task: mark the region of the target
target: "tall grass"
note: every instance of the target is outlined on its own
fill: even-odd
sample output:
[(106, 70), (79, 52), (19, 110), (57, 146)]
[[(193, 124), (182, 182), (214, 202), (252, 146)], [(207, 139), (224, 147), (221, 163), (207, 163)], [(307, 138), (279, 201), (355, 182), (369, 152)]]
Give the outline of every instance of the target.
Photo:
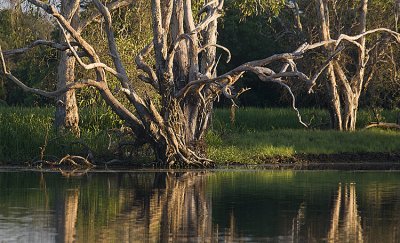
[(327, 154), (350, 153), (398, 152), (400, 152), (400, 132), (385, 130), (363, 130), (351, 133), (347, 132), (341, 132), (330, 130), (310, 130), (279, 129), (275, 130), (250, 132), (233, 132), (229, 134), (222, 135), (213, 133), (208, 134), (209, 155), (212, 159), (223, 162), (259, 163), (264, 162), (270, 157), (279, 156), (291, 157), (297, 154)]
[[(232, 130), (240, 132), (247, 131), (264, 131), (278, 129), (301, 129), (305, 128), (299, 121), (296, 113), (294, 110), (287, 108), (239, 108), (235, 113), (235, 121), (232, 125), (230, 118), (230, 109), (215, 109), (214, 113), (213, 130), (217, 131)], [(307, 108), (300, 110), (303, 122), (309, 125), (310, 128), (325, 129), (329, 129), (329, 114), (327, 110)], [(357, 126), (359, 129), (364, 127), (371, 122), (375, 122), (376, 120), (373, 110), (361, 110), (358, 115)], [(382, 121), (391, 122), (396, 122), (398, 111), (383, 110), (379, 111), (378, 115)]]
[[(278, 156), (292, 157), (297, 154), (325, 154), (379, 152), (400, 152), (400, 132), (388, 130), (362, 130), (369, 122), (376, 121), (374, 113), (368, 110), (360, 110), (357, 125), (359, 130), (355, 132), (340, 132), (327, 129), (329, 125), (329, 115), (327, 111), (316, 109), (307, 109), (301, 110), (303, 121), (308, 124), (310, 128), (306, 128), (299, 123), (296, 113), (292, 109), (278, 108), (246, 108), (237, 110), (234, 124), (230, 119), (230, 110), (224, 109), (216, 109), (214, 114), (213, 129), (207, 135), (209, 157), (214, 160), (222, 162), (263, 163), (271, 157)], [(380, 116), (381, 121), (395, 122), (397, 117), (397, 111), (381, 111)]]
[[(209, 156), (214, 160), (220, 162), (245, 162), (256, 163), (264, 161), (269, 157), (278, 156), (292, 156), (300, 153), (313, 154), (327, 154), (348, 152), (352, 153), (367, 152), (400, 152), (400, 132), (385, 130), (361, 130), (352, 133), (338, 132), (326, 129), (328, 125), (328, 115), (327, 111), (315, 109), (307, 109), (301, 110), (304, 121), (310, 124), (311, 129), (304, 128), (298, 121), (295, 112), (290, 109), (270, 108), (266, 109), (252, 108), (246, 108), (237, 110), (235, 123), (231, 125), (229, 109), (216, 109), (214, 113), (212, 129), (207, 135), (207, 139)], [(108, 149), (109, 138), (107, 132), (110, 128), (119, 127), (122, 123), (112, 112), (103, 109), (89, 108), (81, 110), (81, 138), (77, 139), (70, 135), (60, 137), (56, 134), (52, 125), (54, 108), (36, 108), (0, 107), (0, 163), (12, 163), (19, 164), (39, 157), (42, 149), (46, 143), (44, 154), (61, 157), (67, 154), (78, 154), (86, 152), (83, 144), (88, 145), (95, 156), (112, 158), (113, 154)], [(375, 120), (374, 115), (369, 111), (360, 111), (358, 127), (362, 128), (369, 122)], [(395, 122), (397, 113), (392, 111), (381, 111), (381, 119), (390, 122)]]
[(109, 118), (104, 118), (100, 121), (89, 118), (93, 115), (88, 112), (83, 112), (81, 117), (83, 126), (81, 128), (81, 138), (77, 139), (71, 135), (58, 136), (53, 127), (53, 120), (54, 108), (32, 108), (10, 107), (0, 107), (0, 163), (11, 163), (20, 164), (40, 157), (42, 150), (45, 155), (50, 156), (61, 157), (67, 154), (81, 154), (85, 149), (83, 144), (87, 144), (96, 155), (105, 155), (108, 143), (107, 130), (106, 126), (112, 125)]

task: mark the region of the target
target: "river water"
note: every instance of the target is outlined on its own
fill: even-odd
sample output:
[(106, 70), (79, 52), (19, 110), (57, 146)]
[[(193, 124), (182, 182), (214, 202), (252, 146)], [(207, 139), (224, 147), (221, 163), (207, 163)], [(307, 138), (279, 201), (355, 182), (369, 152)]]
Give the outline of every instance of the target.
[(317, 171), (217, 171), (207, 172), (147, 172), (143, 171), (129, 172), (91, 172), (81, 175), (65, 173), (24, 171), (13, 172), (7, 171), (0, 172), (0, 242), (383, 242), (400, 242), (400, 172), (359, 172)]

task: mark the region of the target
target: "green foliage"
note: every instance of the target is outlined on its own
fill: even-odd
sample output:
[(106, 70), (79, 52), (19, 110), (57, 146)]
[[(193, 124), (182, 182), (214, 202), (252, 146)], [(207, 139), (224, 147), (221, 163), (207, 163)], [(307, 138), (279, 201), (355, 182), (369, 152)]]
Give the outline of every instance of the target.
[[(40, 39), (50, 39), (52, 33), (51, 29), (53, 28), (48, 20), (33, 12), (23, 12), (17, 9), (11, 10), (0, 10), (0, 44), (3, 50), (6, 50), (25, 47), (35, 40)], [(44, 47), (37, 47), (24, 54), (7, 58), (7, 65), (14, 75), (24, 82), (29, 86), (45, 89), (49, 89), (54, 88), (55, 71), (55, 67), (57, 63), (57, 52)], [(24, 92), (17, 86), (6, 79), (4, 75), (0, 75), (0, 100), (5, 100), (8, 104), (13, 105), (17, 104), (24, 105), (37, 105), (47, 103), (46, 99)]]
[(243, 17), (248, 17), (263, 14), (266, 12), (270, 12), (274, 15), (278, 15), (280, 11), (284, 6), (285, 4), (285, 0), (236, 0), (234, 1), (227, 1), (227, 5), (232, 4), (235, 8), (239, 9)]

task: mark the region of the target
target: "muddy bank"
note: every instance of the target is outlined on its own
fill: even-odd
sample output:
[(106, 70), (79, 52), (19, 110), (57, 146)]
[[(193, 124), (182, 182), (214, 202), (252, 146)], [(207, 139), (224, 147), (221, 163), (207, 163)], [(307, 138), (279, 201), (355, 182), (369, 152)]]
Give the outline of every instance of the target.
[(333, 169), (338, 170), (400, 170), (400, 153), (385, 153), (351, 153), (329, 154), (298, 154), (290, 157), (280, 156), (269, 157), (263, 158), (264, 164), (246, 164), (246, 165), (239, 163), (227, 163), (226, 166), (231, 167), (263, 168), (266, 169), (290, 169), (323, 170)]
[[(266, 157), (262, 159), (264, 163), (258, 164), (250, 164), (233, 162), (223, 163), (216, 163), (215, 167), (209, 169), (284, 169), (307, 170), (400, 170), (400, 152), (392, 153), (351, 153), (329, 154), (298, 154), (290, 157), (280, 156)], [(108, 163), (97, 161), (94, 167), (81, 167), (67, 166), (63, 164), (48, 166), (42, 164), (41, 166), (34, 166), (27, 164), (21, 167), (21, 164), (3, 164), (0, 168), (50, 169), (62, 169), (71, 170), (76, 169), (89, 171), (90, 170), (107, 170), (111, 169), (124, 170), (161, 169), (153, 163), (147, 163), (147, 164), (129, 161), (113, 160), (113, 163)], [(177, 168), (180, 169), (191, 169), (189, 168)]]

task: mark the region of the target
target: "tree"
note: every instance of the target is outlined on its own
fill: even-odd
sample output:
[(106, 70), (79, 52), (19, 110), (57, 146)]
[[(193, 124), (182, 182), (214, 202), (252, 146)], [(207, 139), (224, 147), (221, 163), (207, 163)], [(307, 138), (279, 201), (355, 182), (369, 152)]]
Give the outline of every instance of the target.
[[(62, 130), (66, 129), (79, 137), (80, 133), (79, 124), (79, 115), (77, 102), (75, 92), (75, 90), (71, 89), (66, 92), (59, 97), (56, 104), (55, 121), (55, 126), (57, 130)], [(96, 12), (90, 11), (91, 9), (86, 9), (86, 12), (81, 13), (81, 6), (79, 0), (61, 0), (61, 14), (78, 33), (80, 34), (94, 21), (100, 17), (100, 14)], [(75, 82), (75, 67), (76, 63), (75, 58), (68, 50), (61, 53), (57, 70), (57, 88), (61, 88), (69, 84)], [(111, 11), (127, 6), (131, 2), (128, 0), (119, 0), (113, 2), (107, 6)], [(68, 41), (73, 41), (71, 36), (68, 32), (64, 37)], [(83, 19), (79, 16), (86, 15)]]
[[(62, 33), (60, 32), (58, 39), (62, 38), (58, 46), (53, 42), (38, 40), (29, 46), (25, 48), (10, 50), (6, 53), (9, 56), (23, 53), (38, 45), (51, 45), (61, 51), (58, 60), (56, 79), (57, 79), (56, 87), (61, 88), (74, 82), (76, 78), (75, 57), (67, 49), (68, 47), (64, 39), (67, 38), (69, 42), (73, 40), (69, 33), (64, 37)], [(71, 89), (57, 97), (54, 124), (57, 131), (61, 132), (65, 130), (73, 133), (78, 137), (80, 136), (79, 119), (79, 114), (75, 90)], [(87, 6), (87, 2), (81, 4), (79, 0), (62, 0), (58, 3), (60, 4), (60, 13), (77, 32), (81, 34), (83, 31), (101, 16), (101, 14)], [(128, 0), (119, 0), (108, 4), (107, 7), (112, 11), (125, 7), (132, 2)], [(21, 1), (17, 0), (15, 4), (20, 15), (22, 15)], [(51, 28), (49, 25), (46, 29)]]
[[(362, 91), (366, 89), (376, 70), (376, 60), (380, 58), (378, 54), (372, 55), (382, 50), (377, 51), (381, 46), (381, 44), (388, 44), (385, 36), (378, 38), (370, 38), (367, 40), (366, 35), (382, 32), (392, 37), (399, 42), (399, 37), (397, 33), (389, 29), (383, 28), (378, 28), (367, 31), (367, 22), (368, 0), (363, 0), (359, 1), (359, 5), (351, 10), (353, 23), (343, 23), (342, 18), (347, 16), (338, 16), (337, 10), (335, 5), (330, 5), (328, 0), (316, 0), (316, 4), (320, 27), (320, 34), (322, 41), (327, 42), (324, 46), (325, 52), (330, 53), (338, 53), (336, 58), (328, 64), (327, 71), (327, 87), (331, 118), (332, 127), (338, 130), (353, 131), (356, 129), (356, 122), (360, 96)], [(344, 45), (340, 45), (331, 39), (333, 35), (337, 35), (338, 40), (343, 40)], [(347, 31), (353, 34), (356, 33), (357, 39), (341, 32)], [(329, 11), (329, 7), (333, 9), (334, 15)], [(371, 62), (375, 57), (375, 63)], [(330, 16), (335, 16), (338, 20)], [(345, 47), (347, 51), (343, 51)]]
[[(289, 86), (284, 81), (288, 78), (297, 78), (312, 87), (319, 75), (328, 64), (323, 65), (311, 78), (298, 70), (296, 63), (307, 51), (324, 46), (326, 42), (302, 45), (292, 53), (277, 54), (267, 58), (249, 62), (218, 76), (216, 72), (216, 48), (227, 49), (217, 44), (217, 22), (223, 11), (223, 1), (207, 1), (194, 17), (191, 0), (152, 0), (153, 40), (139, 54), (135, 60), (137, 65), (144, 73), (139, 77), (158, 93), (160, 101), (156, 103), (148, 96), (139, 95), (129, 78), (118, 51), (112, 26), (112, 19), (108, 8), (98, 0), (92, 1), (103, 18), (105, 31), (107, 35), (107, 43), (114, 68), (102, 61), (96, 51), (54, 6), (37, 0), (28, 1), (54, 17), (64, 36), (70, 34), (74, 42), (65, 37), (67, 46), (79, 64), (87, 70), (93, 72), (95, 78), (88, 77), (81, 81), (68, 84), (54, 91), (47, 91), (30, 88), (13, 75), (7, 68), (2, 55), (3, 71), (8, 78), (25, 90), (49, 97), (56, 97), (69, 90), (90, 86), (96, 88), (102, 97), (115, 113), (131, 127), (137, 138), (152, 145), (158, 164), (164, 166), (208, 166), (214, 164), (205, 157), (205, 148), (204, 137), (209, 125), (213, 103), (221, 95), (233, 99), (246, 90), (235, 91), (233, 86), (245, 72), (255, 73), (261, 81), (277, 83), (288, 89), (294, 98)], [(111, 74), (119, 80), (121, 86), (116, 90), (109, 89), (107, 74)], [(125, 106), (116, 97), (116, 93), (123, 93), (132, 106)], [(155, 66), (147, 64), (144, 59), (150, 55), (154, 54)], [(82, 59), (75, 47), (84, 52), (87, 58)], [(331, 40), (340, 45), (342, 40)], [(357, 40), (365, 35), (353, 37)], [(269, 67), (273, 64), (276, 71)], [(57, 47), (57, 42), (50, 45)], [(84, 63), (89, 60), (89, 64)]]

